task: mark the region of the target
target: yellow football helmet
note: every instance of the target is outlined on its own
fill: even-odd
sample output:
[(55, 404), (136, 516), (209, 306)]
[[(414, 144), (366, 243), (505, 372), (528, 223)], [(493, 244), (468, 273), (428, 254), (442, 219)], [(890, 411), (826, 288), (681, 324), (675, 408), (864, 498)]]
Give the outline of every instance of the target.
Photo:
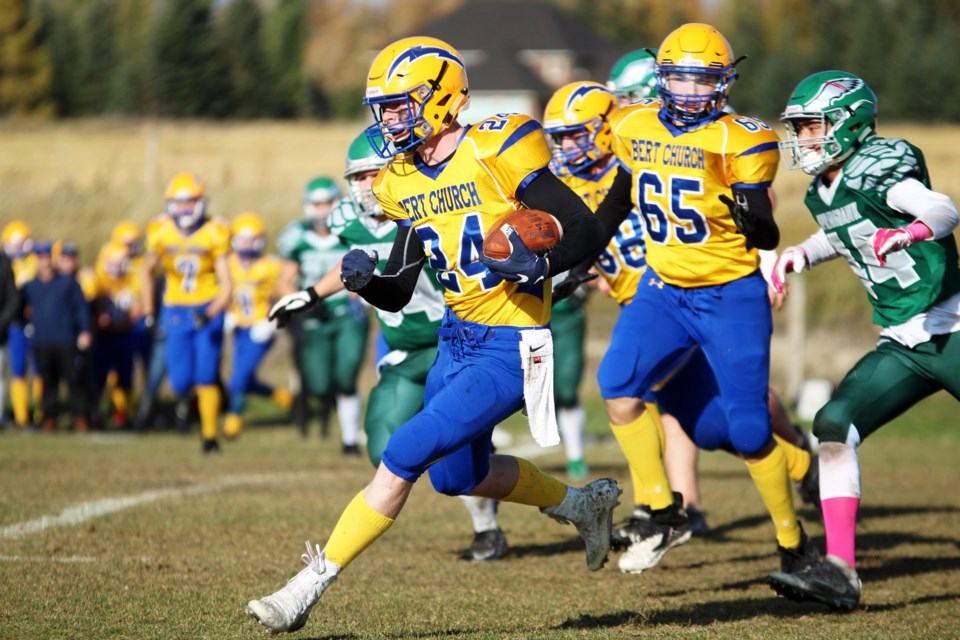
[(252, 212), (245, 212), (238, 215), (231, 224), (232, 246), (234, 251), (243, 258), (256, 258), (261, 256), (265, 248), (266, 242), (266, 233), (264, 224), (260, 216)]
[(126, 244), (115, 240), (111, 240), (102, 246), (97, 259), (98, 267), (110, 277), (118, 279), (123, 277), (128, 273), (130, 265), (130, 252)]
[(583, 81), (567, 84), (556, 91), (547, 103), (543, 119), (544, 130), (551, 144), (554, 170), (557, 174), (581, 173), (610, 155), (613, 136), (609, 122), (619, 109), (616, 96), (601, 83)]
[(128, 247), (131, 257), (135, 257), (141, 254), (143, 249), (143, 238), (142, 233), (138, 225), (130, 220), (126, 220), (119, 223), (114, 227), (111, 233), (111, 242), (119, 243)]
[(658, 92), (665, 115), (683, 126), (698, 125), (711, 118), (719, 117), (727, 101), (727, 96), (730, 86), (737, 76), (731, 47), (723, 35), (709, 24), (690, 23), (681, 26), (669, 34), (660, 46), (657, 57)]
[[(410, 37), (394, 42), (382, 50), (373, 61), (368, 74), (364, 103), (370, 107), (375, 121), (366, 131), (381, 158), (389, 158), (411, 150), (428, 138), (448, 127), (469, 102), (468, 81), (463, 59), (455, 49), (443, 41), (428, 37)], [(385, 111), (390, 113), (385, 122)]]
[(12, 259), (21, 258), (29, 254), (33, 250), (32, 233), (28, 224), (21, 220), (13, 220), (4, 226), (2, 233), (2, 240), (4, 252)]
[(206, 206), (205, 185), (196, 175), (188, 173), (179, 173), (171, 180), (165, 192), (165, 210), (174, 220), (181, 229), (188, 230), (196, 227), (205, 219)]

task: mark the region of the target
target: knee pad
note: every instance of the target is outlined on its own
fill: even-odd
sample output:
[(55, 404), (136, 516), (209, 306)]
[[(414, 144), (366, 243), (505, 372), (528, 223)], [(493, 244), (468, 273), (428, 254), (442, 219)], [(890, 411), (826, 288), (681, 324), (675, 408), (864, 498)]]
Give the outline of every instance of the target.
[(454, 496), (466, 495), (473, 490), (482, 478), (475, 477), (468, 469), (443, 464), (444, 460), (432, 465), (428, 471), (429, 478), (434, 488), (437, 492), (445, 495)]
[(852, 422), (849, 415), (846, 404), (843, 400), (835, 400), (829, 402), (817, 412), (813, 424), (813, 432), (820, 442), (830, 442), (847, 443)]

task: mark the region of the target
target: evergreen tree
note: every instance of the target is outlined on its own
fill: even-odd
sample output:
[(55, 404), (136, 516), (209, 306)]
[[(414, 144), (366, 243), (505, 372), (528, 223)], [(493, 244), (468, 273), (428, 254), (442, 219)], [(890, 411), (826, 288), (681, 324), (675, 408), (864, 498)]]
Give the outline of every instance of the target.
[(17, 116), (30, 116), (51, 117), (55, 112), (55, 106), (52, 100), (52, 85), (53, 73), (49, 48), (42, 43), (39, 36), (39, 23), (27, 16), (25, 0), (0, 0), (0, 114), (9, 114)]
[(78, 36), (76, 56), (70, 67), (75, 78), (74, 85), (76, 89), (76, 113), (82, 115), (97, 115), (106, 112), (110, 92), (111, 82), (116, 66), (116, 53), (114, 43), (114, 20), (112, 0), (88, 0), (77, 7), (77, 28), (75, 32)]
[(262, 22), (260, 11), (254, 0), (234, 0), (227, 10), (224, 22), (220, 29), (220, 35), (229, 70), (229, 79), (237, 107), (232, 115), (243, 118), (257, 118), (272, 115), (273, 80), (263, 47)]
[(141, 0), (115, 0), (114, 25), (116, 61), (110, 80), (107, 111), (111, 113), (129, 114), (139, 114), (151, 111), (152, 84), (150, 80), (148, 42), (150, 22), (150, 13), (148, 5)]
[(266, 22), (265, 45), (269, 66), (275, 79), (274, 90), (274, 114), (278, 117), (287, 118), (309, 115), (311, 101), (303, 68), (303, 61), (307, 40), (307, 18), (304, 0), (279, 0)]
[(175, 117), (224, 117), (230, 113), (233, 106), (226, 77), (226, 65), (215, 39), (209, 0), (169, 0), (164, 6), (153, 34), (153, 65), (157, 111), (160, 115)]

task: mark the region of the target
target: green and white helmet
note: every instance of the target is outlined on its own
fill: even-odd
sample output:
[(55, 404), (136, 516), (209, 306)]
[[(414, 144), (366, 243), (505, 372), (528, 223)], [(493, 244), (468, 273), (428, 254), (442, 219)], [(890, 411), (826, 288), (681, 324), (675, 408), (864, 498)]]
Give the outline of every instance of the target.
[(651, 98), (657, 96), (656, 57), (656, 51), (645, 49), (639, 49), (623, 55), (612, 67), (607, 86), (617, 97), (621, 106), (634, 103), (644, 98)]
[(375, 142), (371, 144), (370, 136), (365, 132), (361, 132), (354, 140), (349, 147), (346, 156), (346, 168), (344, 174), (351, 199), (361, 214), (370, 217), (376, 217), (384, 214), (371, 187), (364, 187), (358, 178), (361, 174), (371, 171), (378, 171), (390, 161), (380, 156), (373, 144), (378, 144), (383, 148), (382, 136), (378, 133), (374, 134)]
[[(826, 169), (845, 160), (865, 141), (876, 133), (877, 97), (863, 80), (852, 74), (842, 71), (832, 70), (812, 74), (800, 82), (789, 99), (785, 109), (780, 118), (786, 127), (787, 139), (779, 144), (788, 169), (800, 168), (809, 175), (818, 175)], [(798, 122), (820, 121), (823, 136), (798, 140)]]
[(320, 176), (309, 181), (304, 190), (303, 197), (303, 208), (305, 217), (312, 218), (316, 218), (317, 216), (314, 210), (314, 206), (330, 204), (330, 210), (342, 196), (341, 191), (336, 181), (330, 177)]

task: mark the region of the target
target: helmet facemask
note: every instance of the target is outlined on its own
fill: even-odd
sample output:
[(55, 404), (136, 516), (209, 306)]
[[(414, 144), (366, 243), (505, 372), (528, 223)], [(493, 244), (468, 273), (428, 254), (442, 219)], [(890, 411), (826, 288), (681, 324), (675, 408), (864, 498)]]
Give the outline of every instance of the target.
[[(548, 128), (545, 132), (551, 145), (553, 160), (553, 167), (559, 175), (582, 174), (609, 154), (609, 140), (604, 150), (598, 143), (598, 135), (607, 125), (603, 118), (592, 118), (588, 122)], [(572, 140), (573, 144), (563, 145), (565, 139)]]
[[(866, 140), (875, 134), (876, 96), (859, 77), (840, 71), (828, 71), (814, 74), (802, 80), (789, 100), (781, 118), (788, 138), (780, 143), (781, 153), (789, 170), (799, 168), (809, 175), (815, 176), (844, 161)], [(813, 129), (814, 137), (808, 132), (800, 139), (801, 129)]]
[(166, 207), (166, 212), (175, 222), (178, 227), (183, 230), (190, 230), (196, 227), (203, 221), (206, 209), (206, 197), (193, 197), (181, 198), (175, 197), (167, 200)]
[(232, 250), (243, 259), (256, 259), (262, 256), (265, 249), (265, 238), (261, 235), (250, 232), (242, 232), (234, 235), (231, 241)]
[[(843, 160), (844, 149), (834, 136), (833, 120), (824, 112), (793, 116), (783, 119), (788, 139), (780, 143), (781, 155), (788, 169), (792, 170), (798, 168), (809, 175), (816, 176), (829, 167)], [(801, 123), (805, 124), (818, 122), (821, 135), (813, 137), (805, 137), (801, 140), (798, 135)]]
[[(422, 97), (419, 102), (413, 98), (413, 92), (366, 99), (364, 102), (370, 107), (375, 123), (364, 130), (379, 157), (387, 159), (414, 149), (433, 133), (433, 128), (424, 117), (424, 103), (433, 96), (433, 91), (425, 86), (417, 87), (416, 93)], [(388, 124), (384, 122), (384, 112), (389, 110), (403, 115), (396, 120)]]
[[(727, 103), (727, 96), (730, 86), (736, 77), (736, 71), (732, 66), (724, 68), (708, 68), (696, 66), (660, 65), (657, 72), (658, 88), (662, 108), (673, 121), (680, 123), (684, 126), (697, 125), (713, 115), (721, 112)], [(712, 88), (711, 93), (683, 93), (670, 90), (670, 84), (678, 81)]]
[(363, 185), (366, 172), (360, 172), (346, 177), (348, 189), (352, 201), (362, 216), (370, 218), (376, 218), (384, 215), (383, 210), (373, 190), (372, 185), (368, 186)]
[(366, 131), (371, 145), (381, 158), (387, 159), (413, 150), (431, 136), (436, 135), (451, 125), (460, 111), (467, 107), (469, 94), (467, 79), (462, 58), (451, 46), (437, 39), (425, 37), (413, 37), (400, 40), (385, 48), (372, 63), (368, 77), (364, 103), (370, 107), (375, 122)]

